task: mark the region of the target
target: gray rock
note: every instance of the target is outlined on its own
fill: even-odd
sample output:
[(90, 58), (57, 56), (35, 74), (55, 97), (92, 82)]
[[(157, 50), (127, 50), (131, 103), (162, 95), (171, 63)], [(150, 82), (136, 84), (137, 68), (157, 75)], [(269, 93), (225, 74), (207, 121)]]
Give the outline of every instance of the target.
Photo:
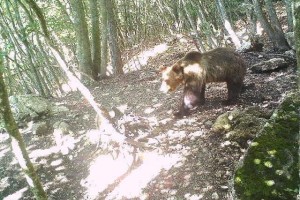
[(215, 192), (213, 193), (211, 198), (213, 199), (217, 199), (215, 200), (219, 199), (219, 196), (217, 192)]
[(67, 107), (63, 106), (53, 106), (52, 108), (51, 106), (50, 114), (53, 115), (60, 115), (58, 114), (69, 112), (69, 109)]
[(50, 129), (49, 125), (45, 122), (38, 122), (34, 124), (33, 123), (32, 131), (34, 135), (42, 136), (43, 135), (47, 135), (49, 131), (49, 127)]
[(36, 95), (19, 95), (15, 96), (10, 96), (9, 99), (10, 104), (12, 111), (14, 117), (19, 126), (22, 126), (22, 124), (26, 124), (26, 122), (34, 120), (34, 121), (38, 121), (46, 118), (49, 116), (57, 115), (68, 112), (70, 110), (66, 107), (61, 105), (55, 105), (47, 99)]
[(46, 99), (39, 96), (33, 95), (21, 95), (17, 96), (10, 96), (9, 99), (10, 104), (14, 117), (16, 121), (24, 121), (37, 120), (41, 118), (41, 117), (49, 114), (50, 113), (50, 109), (52, 105), (50, 101)]
[(54, 123), (53, 127), (55, 131), (59, 131), (61, 134), (66, 135), (70, 133), (71, 131), (72, 133), (70, 126), (70, 125), (65, 122), (61, 121), (63, 122), (60, 121), (55, 123)]
[(253, 72), (258, 73), (270, 72), (275, 71), (279, 69), (285, 68), (289, 66), (289, 63), (282, 58), (272, 58), (272, 59), (265, 61), (263, 61), (259, 63), (252, 66), (251, 69)]
[(284, 54), (285, 55), (292, 58), (296, 58), (296, 54), (295, 50), (288, 50), (290, 51), (285, 51)]
[(294, 32), (289, 32), (285, 33), (285, 36), (287, 41), (291, 48), (295, 50), (295, 39)]

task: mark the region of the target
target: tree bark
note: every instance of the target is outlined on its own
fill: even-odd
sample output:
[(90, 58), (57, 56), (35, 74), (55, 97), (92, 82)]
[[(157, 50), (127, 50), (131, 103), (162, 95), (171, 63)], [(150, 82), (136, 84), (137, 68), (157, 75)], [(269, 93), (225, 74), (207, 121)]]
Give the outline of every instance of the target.
[(230, 22), (225, 9), (224, 5), (223, 0), (216, 0), (217, 7), (220, 13), (220, 16), (222, 21), (225, 28), (232, 40), (236, 48), (239, 48), (241, 45), (240, 41), (233, 29)]
[(108, 32), (107, 19), (106, 0), (100, 0), (101, 16), (101, 54), (101, 62), (100, 77), (106, 77), (108, 58)]
[(30, 188), (34, 195), (35, 199), (40, 200), (46, 200), (47, 198), (46, 192), (45, 192), (37, 174), (31, 162), (28, 154), (26, 148), (23, 138), (18, 129), (18, 127), (14, 119), (10, 108), (7, 91), (5, 85), (2, 71), (4, 69), (2, 56), (0, 52), (0, 114), (4, 120), (5, 128), (10, 136), (11, 138), (11, 144), (12, 150), (15, 155), (17, 159), (19, 164), (26, 175), (26, 179)]
[[(25, 48), (22, 49), (22, 52), (27, 56), (29, 64), (30, 70), (34, 76), (30, 79), (34, 81), (35, 88), (36, 87), (37, 87), (38, 93), (43, 96), (49, 96), (49, 93), (46, 93), (43, 86), (47, 87), (46, 86), (41, 78), (41, 75), (38, 70), (33, 57), (34, 53), (30, 47), (30, 43), (27, 37), (28, 36), (25, 32), (25, 28), (22, 23), (20, 17), (21, 19), (18, 9), (14, 9), (16, 13), (14, 18), (13, 14), (12, 16), (10, 4), (8, 1), (5, 1), (9, 16), (10, 16), (13, 28), (20, 42), (21, 41), (25, 47)], [(7, 28), (8, 27), (9, 29), (9, 25), (6, 20), (5, 23)], [(19, 49), (21, 49), (20, 46), (23, 46), (19, 44)], [(9, 35), (13, 35), (15, 34), (11, 34)]]
[(121, 54), (118, 42), (117, 27), (117, 25), (114, 14), (113, 5), (111, 1), (111, 0), (110, 1), (106, 1), (107, 15), (108, 23), (108, 27), (109, 35), (108, 33), (110, 51), (111, 57), (112, 68), (116, 74), (124, 74), (122, 61)]
[(261, 23), (268, 36), (270, 40), (273, 44), (275, 48), (282, 50), (289, 50), (290, 48), (284, 36), (273, 29), (272, 25), (269, 23), (265, 15), (264, 14), (260, 3), (259, 0), (253, 0), (254, 8), (255, 11), (258, 19)]
[(90, 44), (88, 32), (88, 28), (87, 23), (85, 19), (85, 13), (82, 0), (70, 0), (71, 5), (73, 10), (72, 10), (74, 21), (74, 28), (76, 33), (77, 45), (77, 55), (79, 62), (79, 70), (83, 73), (89, 76), (93, 75), (92, 74), (92, 61), (91, 57)]
[(293, 10), (293, 5), (291, 0), (284, 0), (286, 8), (287, 16), (288, 28), (288, 32), (292, 32), (293, 30), (293, 15), (294, 17)]
[(93, 68), (92, 72), (92, 76), (94, 80), (97, 80), (101, 67), (101, 49), (100, 30), (100, 25), (99, 16), (98, 5), (97, 0), (89, 0), (89, 5), (90, 9), (91, 19), (92, 33), (91, 31), (92, 37), (92, 53), (91, 51), (92, 57), (92, 68)]
[(281, 25), (279, 21), (275, 10), (273, 4), (271, 0), (264, 0), (265, 2), (265, 4), (269, 14), (270, 23), (274, 30), (276, 39), (277, 42), (280, 47), (279, 49), (287, 50), (291, 49), (290, 48), (288, 44), (283, 31)]

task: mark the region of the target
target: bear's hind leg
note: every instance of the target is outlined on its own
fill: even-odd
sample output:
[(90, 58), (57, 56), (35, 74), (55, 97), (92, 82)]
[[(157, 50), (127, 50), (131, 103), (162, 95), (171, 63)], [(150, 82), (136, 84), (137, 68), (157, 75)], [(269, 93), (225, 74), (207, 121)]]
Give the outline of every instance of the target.
[(237, 103), (239, 95), (240, 95), (242, 87), (242, 82), (227, 82), (228, 95), (228, 99), (224, 102), (225, 105), (229, 105)]
[(206, 84), (202, 84), (202, 88), (201, 86), (199, 96), (199, 100), (198, 104), (200, 105), (204, 105), (205, 103), (205, 92)]

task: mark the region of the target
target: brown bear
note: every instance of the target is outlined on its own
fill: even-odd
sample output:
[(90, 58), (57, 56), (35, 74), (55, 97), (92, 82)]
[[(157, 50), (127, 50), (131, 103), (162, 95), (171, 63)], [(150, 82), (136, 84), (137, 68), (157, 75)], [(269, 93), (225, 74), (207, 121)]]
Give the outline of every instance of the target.
[(160, 90), (165, 93), (173, 91), (180, 85), (183, 84), (184, 88), (182, 103), (178, 112), (174, 113), (175, 116), (179, 118), (188, 115), (190, 110), (196, 108), (197, 106), (205, 103), (205, 84), (211, 82), (227, 82), (228, 98), (225, 102), (227, 104), (231, 104), (236, 102), (241, 91), (246, 70), (246, 64), (239, 54), (232, 49), (228, 48), (216, 48), (216, 49), (203, 53), (193, 51), (186, 54), (183, 58), (176, 62), (173, 66), (169, 67), (164, 66), (159, 69), (162, 74), (162, 84)]

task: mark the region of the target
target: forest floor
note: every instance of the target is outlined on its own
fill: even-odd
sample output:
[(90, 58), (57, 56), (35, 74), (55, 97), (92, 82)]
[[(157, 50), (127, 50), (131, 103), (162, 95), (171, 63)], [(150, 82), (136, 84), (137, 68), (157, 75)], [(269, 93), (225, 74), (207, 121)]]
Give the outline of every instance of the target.
[[(42, 136), (33, 135), (30, 131), (24, 135), (30, 154), (48, 194), (50, 199), (60, 200), (97, 199), (187, 199), (191, 200), (202, 199), (230, 199), (231, 179), (237, 163), (247, 148), (247, 145), (242, 146), (228, 140), (224, 134), (214, 133), (211, 128), (216, 118), (221, 114), (236, 108), (243, 109), (253, 106), (257, 106), (272, 111), (278, 106), (286, 92), (296, 88), (296, 66), (294, 61), (288, 68), (268, 73), (252, 73), (248, 68), (245, 80), (246, 89), (241, 95), (239, 103), (235, 105), (225, 106), (220, 103), (227, 98), (227, 91), (225, 83), (213, 83), (207, 85), (206, 98), (206, 104), (202, 106), (195, 112), (186, 118), (178, 119), (173, 118), (172, 113), (179, 106), (182, 93), (182, 88), (171, 94), (164, 94), (159, 91), (161, 81), (157, 69), (161, 64), (171, 65), (193, 46), (189, 44), (177, 42), (168, 46), (157, 45), (157, 47), (166, 47), (165, 51), (157, 55), (151, 55), (145, 65), (123, 75), (101, 80), (89, 88), (96, 101), (110, 111), (119, 109), (123, 114), (116, 112), (113, 118), (125, 136), (146, 143), (149, 149), (134, 149), (127, 145), (121, 148), (108, 145), (111, 150), (103, 150), (97, 142), (99, 133), (95, 132), (97, 128), (95, 122), (95, 112), (79, 92), (72, 92), (62, 98), (54, 100), (59, 104), (64, 105), (70, 109), (67, 113), (47, 119), (51, 122), (63, 121), (69, 124), (73, 133), (74, 149), (65, 155), (50, 150), (56, 145), (52, 133)], [(26, 182), (10, 152), (7, 148), (8, 143), (7, 135), (1, 134), (0, 156), (6, 158), (0, 163), (2, 171), (7, 179), (2, 178), (0, 184), (0, 195), (6, 199), (32, 199), (32, 195), (29, 191)], [(278, 53), (256, 52), (242, 53), (242, 55), (250, 66), (263, 60), (278, 57)], [(152, 47), (149, 52), (156, 50)]]

